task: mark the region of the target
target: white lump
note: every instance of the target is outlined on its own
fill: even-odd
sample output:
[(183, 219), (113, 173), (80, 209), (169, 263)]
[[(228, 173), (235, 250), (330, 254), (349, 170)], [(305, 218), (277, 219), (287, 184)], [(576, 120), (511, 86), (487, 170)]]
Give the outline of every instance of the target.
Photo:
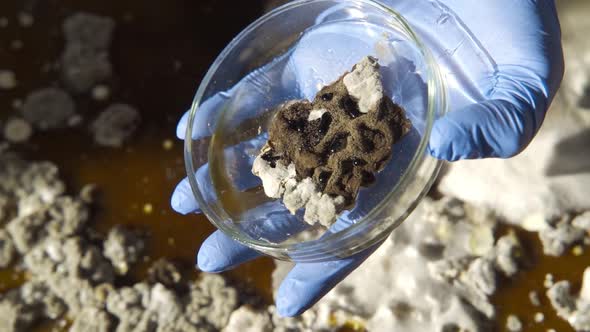
[[(523, 253), (516, 235), (510, 234), (496, 239), (484, 250), (478, 246), (474, 251), (468, 240), (480, 238), (481, 226), (492, 230), (497, 220), (485, 214), (474, 213), (460, 202), (446, 198), (437, 202), (426, 198), (417, 209), (368, 260), (329, 293), (303, 317), (284, 323), (302, 330), (329, 330), (336, 319), (336, 325), (352, 321), (357, 322), (371, 331), (397, 331), (412, 332), (435, 331), (489, 331), (494, 309), (489, 296), (497, 289), (499, 277), (510, 277), (518, 271)], [(273, 284), (276, 288), (290, 267), (288, 263), (280, 262), (273, 276)]]
[(379, 65), (376, 58), (370, 57), (366, 57), (354, 67), (354, 70), (343, 78), (343, 82), (347, 89), (350, 95), (357, 99), (360, 112), (367, 113), (372, 109), (376, 109), (384, 94), (380, 73), (378, 69)]
[(63, 90), (55, 88), (44, 88), (30, 93), (25, 100), (22, 109), (22, 115), (26, 120), (40, 130), (48, 130), (66, 127), (70, 118), (75, 115), (75, 104), (72, 98)]
[(18, 85), (17, 84), (16, 76), (14, 72), (9, 70), (0, 70), (0, 89), (3, 90), (9, 90), (14, 88)]
[(129, 139), (134, 133), (138, 127), (141, 120), (139, 112), (131, 106), (126, 104), (113, 104), (103, 111), (92, 123), (90, 129), (93, 135), (95, 142), (100, 145), (110, 147), (121, 147), (125, 141)]
[(567, 281), (560, 281), (554, 284), (546, 293), (553, 307), (559, 316), (564, 319), (577, 331), (590, 331), (590, 267), (584, 271), (582, 286), (579, 295), (576, 296), (571, 293), (571, 284)]
[(329, 196), (318, 191), (311, 178), (307, 178), (297, 182), (296, 175), (295, 165), (291, 164), (286, 166), (278, 161), (273, 168), (270, 163), (264, 160), (261, 156), (268, 150), (264, 147), (261, 153), (254, 161), (252, 170), (253, 174), (259, 177), (262, 181), (265, 193), (268, 197), (275, 198), (282, 198), (285, 206), (293, 215), (298, 210), (305, 207), (304, 221), (312, 225), (318, 223), (327, 227), (334, 223), (338, 215), (338, 207), (344, 203), (344, 198), (340, 196), (335, 198)]
[(12, 143), (21, 143), (25, 142), (29, 140), (33, 133), (33, 129), (29, 123), (19, 118), (12, 118), (7, 121), (4, 127), (4, 136), (6, 140)]

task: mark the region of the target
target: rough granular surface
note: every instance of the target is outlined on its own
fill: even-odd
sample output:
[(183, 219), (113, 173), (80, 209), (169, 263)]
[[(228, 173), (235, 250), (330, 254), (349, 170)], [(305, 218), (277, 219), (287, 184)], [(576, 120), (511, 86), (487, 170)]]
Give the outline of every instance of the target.
[(76, 106), (72, 98), (63, 90), (56, 88), (47, 88), (35, 91), (28, 95), (23, 105), (22, 114), (25, 120), (32, 124), (37, 128), (43, 130), (47, 130), (66, 127), (69, 119), (75, 115)]
[(113, 104), (101, 113), (94, 121), (91, 125), (90, 129), (93, 134), (94, 140), (99, 145), (111, 147), (121, 147), (125, 141), (131, 137), (139, 125), (140, 119), (140, 113), (134, 108), (125, 104)]
[[(384, 94), (377, 59), (367, 57), (357, 64), (350, 73), (346, 73), (334, 83), (323, 88), (316, 96), (313, 102), (305, 101), (292, 101), (280, 106), (269, 131), (269, 140), (254, 166), (253, 172), (262, 178), (266, 193), (269, 185), (277, 186), (283, 180), (265, 175), (277, 172), (270, 169), (286, 167), (286, 174), (290, 174), (289, 167), (294, 164), (295, 176), (294, 180), (300, 185), (287, 188), (282, 192), (285, 205), (289, 206), (290, 191), (304, 193), (297, 196), (297, 201), (305, 201), (305, 195), (310, 196), (306, 209), (328, 206), (328, 198), (333, 199), (336, 212), (353, 206), (360, 188), (370, 186), (375, 180), (376, 174), (382, 170), (392, 157), (392, 148), (409, 130), (411, 125), (403, 109)], [(314, 191), (323, 194), (314, 201)], [(299, 204), (289, 210), (293, 211), (305, 204)], [(277, 192), (272, 190), (269, 196), (275, 197)], [(302, 185), (306, 188), (316, 187), (308, 190), (301, 190)], [(306, 222), (313, 221), (310, 215)]]
[(149, 280), (130, 284), (130, 269), (143, 254), (145, 240), (138, 232), (117, 226), (104, 237), (98, 234), (89, 221), (91, 198), (91, 187), (87, 187), (78, 195), (67, 195), (55, 166), (49, 163), (26, 162), (9, 153), (0, 154), (0, 252), (0, 268), (15, 264), (26, 270), (29, 276), (23, 285), (0, 295), (0, 332), (30, 331), (44, 320), (60, 321), (70, 317), (73, 321), (69, 331), (195, 331), (219, 331), (228, 323), (231, 313), (239, 306), (237, 290), (227, 285), (222, 276), (204, 274), (197, 282), (182, 279), (174, 262), (158, 261), (150, 270)]
[[(360, 187), (372, 184), (376, 173), (382, 170), (391, 157), (392, 146), (409, 130), (409, 123), (406, 119), (403, 110), (386, 97), (382, 99), (377, 109), (366, 114), (360, 112), (357, 104), (349, 94), (341, 79), (337, 82), (322, 89), (312, 104), (305, 101), (288, 104), (279, 111), (272, 125), (269, 143), (272, 147), (269, 159), (281, 156), (281, 161), (295, 164), (298, 179), (312, 178), (322, 192), (336, 196), (343, 196), (347, 202), (352, 202), (356, 196)], [(314, 117), (315, 109), (325, 110), (321, 116)], [(313, 120), (308, 122), (310, 115)]]

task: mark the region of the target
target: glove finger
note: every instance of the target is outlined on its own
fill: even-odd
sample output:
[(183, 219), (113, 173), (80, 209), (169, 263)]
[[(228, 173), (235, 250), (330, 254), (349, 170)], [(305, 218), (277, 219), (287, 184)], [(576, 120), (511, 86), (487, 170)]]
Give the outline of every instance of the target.
[(197, 257), (197, 267), (202, 271), (212, 273), (216, 273), (228, 270), (238, 265), (254, 259), (260, 256), (258, 252), (237, 242), (220, 231), (216, 231), (211, 236), (206, 239), (199, 250)]
[[(255, 239), (262, 238), (272, 242), (279, 243), (291, 236), (304, 230), (310, 226), (300, 221), (294, 216), (279, 202), (274, 201), (262, 204), (253, 209), (246, 211), (242, 217), (246, 221), (236, 225), (246, 234)], [(227, 270), (259, 256), (256, 251), (241, 244), (219, 231), (217, 231), (205, 241), (201, 247), (197, 256), (198, 268), (207, 272), (219, 272)]]
[(278, 313), (282, 316), (287, 317), (291, 317), (299, 315), (312, 306), (327, 293), (363, 263), (381, 244), (380, 243), (364, 251), (347, 258), (330, 261), (314, 263), (299, 263), (289, 272), (287, 276), (282, 282), (277, 294), (276, 304)]
[(455, 161), (463, 159), (498, 158), (509, 158), (519, 153), (531, 140), (536, 130), (539, 119), (535, 118), (535, 110), (523, 103), (510, 102), (505, 100), (489, 100), (471, 105), (461, 110), (451, 112), (435, 122), (429, 144), (430, 153), (436, 158), (451, 161)]
[[(265, 133), (251, 139), (225, 149), (224, 154), (225, 163), (233, 166), (226, 168), (226, 178), (238, 191), (242, 191), (253, 188), (261, 184), (260, 179), (247, 170), (251, 169), (255, 157), (267, 140), (267, 134)], [(182, 214), (186, 214), (199, 211), (199, 210), (187, 177), (178, 184), (173, 193), (171, 200), (171, 204), (174, 210)], [(198, 169), (196, 173), (197, 182), (202, 183), (210, 183), (209, 167), (207, 163)], [(214, 199), (214, 193), (210, 193), (209, 196)]]

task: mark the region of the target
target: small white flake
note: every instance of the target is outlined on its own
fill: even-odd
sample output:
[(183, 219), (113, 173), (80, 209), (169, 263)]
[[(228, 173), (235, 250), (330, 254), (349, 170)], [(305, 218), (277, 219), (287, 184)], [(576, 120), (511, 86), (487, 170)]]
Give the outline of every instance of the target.
[(322, 118), (322, 116), (328, 111), (325, 109), (320, 109), (318, 110), (312, 110), (309, 115), (308, 118), (308, 120), (309, 122), (317, 120)]
[(31, 125), (27, 122), (21, 119), (17, 118), (13, 118), (8, 120), (4, 128), (4, 136), (7, 141), (14, 143), (22, 143), (28, 141), (32, 135), (33, 131)]
[(518, 317), (514, 315), (509, 315), (507, 318), (506, 327), (508, 331), (513, 332), (518, 332), (522, 331), (523, 325), (522, 323)]
[(13, 71), (9, 70), (0, 70), (0, 89), (4, 90), (8, 90), (13, 89), (17, 86), (17, 82), (15, 73)]
[(544, 314), (540, 312), (536, 312), (538, 313), (535, 313), (534, 317), (534, 321), (537, 323), (542, 323), (544, 320)]
[(18, 40), (15, 40), (11, 41), (10, 48), (14, 50), (19, 50), (23, 48), (24, 44), (22, 41), (17, 39)]
[(96, 85), (92, 90), (92, 98), (98, 101), (102, 101), (107, 100), (110, 96), (110, 89), (108, 86), (104, 85)]
[(541, 305), (540, 298), (539, 299), (539, 294), (535, 291), (531, 291), (529, 294), (529, 298), (532, 305), (537, 307)]
[(545, 288), (551, 288), (554, 284), (554, 280), (553, 275), (549, 273), (545, 277), (544, 284)]
[(22, 12), (18, 14), (18, 20), (21, 27), (31, 27), (34, 23), (34, 18), (30, 13)]

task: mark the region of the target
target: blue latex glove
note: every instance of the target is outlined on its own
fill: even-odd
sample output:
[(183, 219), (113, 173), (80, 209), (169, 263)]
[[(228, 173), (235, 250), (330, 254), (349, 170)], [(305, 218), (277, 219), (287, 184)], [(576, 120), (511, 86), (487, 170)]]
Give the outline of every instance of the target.
[[(523, 0), (446, 0), (389, 0), (383, 2), (402, 14), (432, 50), (441, 66), (450, 90), (450, 113), (435, 122), (429, 146), (431, 154), (439, 159), (450, 160), (496, 157), (511, 157), (524, 149), (537, 132), (560, 83), (563, 73), (563, 59), (560, 37), (560, 30), (554, 0), (527, 1)], [(256, 109), (255, 100), (267, 95), (269, 83), (279, 79), (285, 79), (298, 84), (309, 99), (315, 94), (306, 68), (321, 68), (325, 77), (336, 77), (347, 68), (337, 68), (330, 63), (321, 63), (322, 59), (308, 55), (318, 46), (325, 50), (328, 41), (332, 49), (356, 53), (359, 59), (366, 54), (362, 41), (348, 39), (354, 32), (343, 31), (340, 37), (331, 34), (328, 39), (320, 33), (303, 38), (285, 67), (268, 65), (252, 73), (228, 92), (215, 96), (201, 105), (199, 113), (214, 112), (220, 104), (232, 94), (248, 90), (250, 99), (240, 98), (245, 107)], [(276, 301), (278, 312), (284, 316), (298, 315), (311, 306), (364, 261), (379, 246), (375, 246), (354, 256), (340, 260), (317, 263), (298, 263), (280, 285)], [(237, 243), (217, 230), (204, 242), (198, 254), (198, 267), (205, 272), (218, 272), (226, 270), (259, 256), (257, 252)], [(172, 207), (179, 213), (186, 214), (199, 211), (186, 178), (177, 187), (172, 197)], [(194, 139), (211, 135), (210, 126), (197, 120), (194, 129)], [(186, 113), (178, 125), (178, 137), (184, 139), (187, 122)], [(247, 188), (253, 180), (247, 176), (241, 180)], [(207, 169), (204, 165), (198, 173)]]

